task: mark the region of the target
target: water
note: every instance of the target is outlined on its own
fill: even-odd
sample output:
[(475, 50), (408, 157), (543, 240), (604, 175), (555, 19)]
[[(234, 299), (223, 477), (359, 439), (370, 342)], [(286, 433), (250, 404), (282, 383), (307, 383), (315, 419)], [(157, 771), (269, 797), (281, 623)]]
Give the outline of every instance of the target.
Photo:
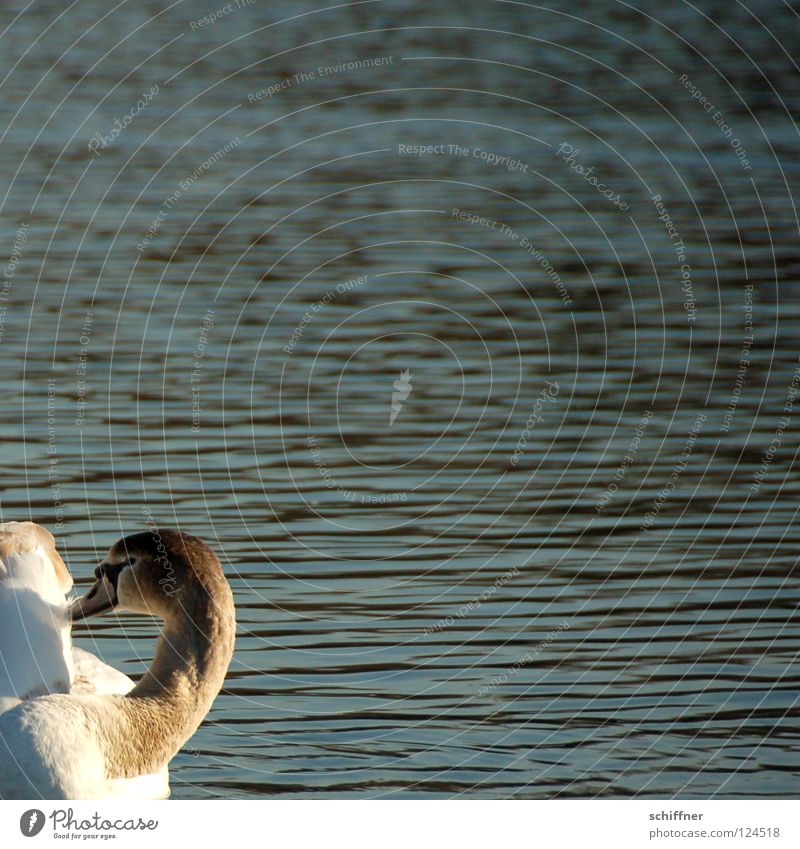
[[(4, 271), (2, 298), (3, 520), (31, 517), (53, 529), (81, 587), (110, 543), (154, 520), (201, 535), (219, 550), (234, 588), (239, 620), (237, 651), (225, 686), (205, 724), (172, 763), (173, 797), (798, 797), (797, 452), (798, 283), (796, 191), (796, 70), (787, 52), (798, 23), (788, 7), (765, 1), (744, 7), (598, 3), (567, 10), (518, 3), (397, 1), (318, 9), (312, 3), (252, 4), (202, 28), (190, 26), (214, 5), (34, 5), (5, 15), (2, 114)], [(123, 615), (76, 628), (77, 642), (135, 677), (151, 659), (158, 624)]]

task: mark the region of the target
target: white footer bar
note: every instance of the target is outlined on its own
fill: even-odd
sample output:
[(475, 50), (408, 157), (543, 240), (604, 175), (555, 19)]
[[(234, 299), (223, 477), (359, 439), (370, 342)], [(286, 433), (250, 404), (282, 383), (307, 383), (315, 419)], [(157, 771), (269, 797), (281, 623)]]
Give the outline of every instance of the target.
[(286, 847), (330, 849), (483, 849), (535, 849), (559, 846), (569, 849), (668, 847), (800, 847), (800, 801), (626, 801), (622, 800), (488, 801), (385, 801), (277, 800), (255, 801), (77, 802), (0, 802), (0, 846), (30, 848), (42, 844), (75, 845), (154, 846), (172, 849), (282, 849)]

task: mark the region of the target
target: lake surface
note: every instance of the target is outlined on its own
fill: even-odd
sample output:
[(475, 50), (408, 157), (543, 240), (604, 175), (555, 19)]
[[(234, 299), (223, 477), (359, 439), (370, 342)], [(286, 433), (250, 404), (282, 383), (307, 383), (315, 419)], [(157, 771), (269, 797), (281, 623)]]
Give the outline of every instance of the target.
[[(115, 539), (145, 527), (146, 508), (158, 524), (199, 534), (219, 551), (237, 599), (239, 640), (226, 685), (201, 729), (172, 764), (173, 797), (799, 797), (797, 493), (800, 304), (797, 195), (797, 17), (778, 2), (681, 4), (604, 2), (552, 10), (528, 3), (389, 0), (335, 6), (256, 2), (200, 26), (218, 4), (11, 4), (3, 29), (1, 121), (3, 264), (0, 301), (3, 409), (2, 520), (31, 518), (52, 528), (80, 586)], [(158, 624), (124, 614), (76, 628), (76, 642), (136, 677), (151, 660)]]

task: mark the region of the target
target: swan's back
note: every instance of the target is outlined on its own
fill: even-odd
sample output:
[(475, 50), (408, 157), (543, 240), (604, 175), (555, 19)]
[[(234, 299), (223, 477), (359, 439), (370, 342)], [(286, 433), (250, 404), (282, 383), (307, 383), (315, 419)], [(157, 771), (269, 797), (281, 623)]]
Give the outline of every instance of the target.
[[(0, 716), (0, 799), (156, 799), (169, 797), (169, 774), (166, 766), (157, 773), (125, 778), (109, 778), (106, 767), (109, 749), (125, 738), (124, 724), (115, 727), (116, 708), (115, 696), (58, 694), (38, 698), (20, 704)], [(118, 673), (130, 685), (130, 679)]]
[(68, 692), (73, 676), (70, 630), (65, 594), (72, 588), (72, 579), (55, 547), (55, 540), (45, 529), (30, 522), (10, 522), (0, 525), (0, 665), (0, 714), (20, 701), (48, 693)]
[(0, 799), (67, 799), (91, 796), (100, 797), (104, 774), (103, 753), (92, 733), (91, 713), (88, 717), (79, 699), (66, 695), (50, 695), (23, 702), (0, 715)]

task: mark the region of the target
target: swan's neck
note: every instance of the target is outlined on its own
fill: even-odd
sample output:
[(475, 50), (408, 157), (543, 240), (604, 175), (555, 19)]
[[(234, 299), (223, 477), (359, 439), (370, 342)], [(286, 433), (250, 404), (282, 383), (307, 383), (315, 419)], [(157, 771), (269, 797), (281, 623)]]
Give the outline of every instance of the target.
[(206, 597), (204, 602), (185, 609), (165, 623), (152, 666), (134, 689), (120, 700), (126, 726), (107, 754), (108, 777), (129, 777), (157, 772), (171, 759), (202, 722), (222, 686), (233, 650), (235, 626), (232, 601), (226, 584), (223, 605)]

